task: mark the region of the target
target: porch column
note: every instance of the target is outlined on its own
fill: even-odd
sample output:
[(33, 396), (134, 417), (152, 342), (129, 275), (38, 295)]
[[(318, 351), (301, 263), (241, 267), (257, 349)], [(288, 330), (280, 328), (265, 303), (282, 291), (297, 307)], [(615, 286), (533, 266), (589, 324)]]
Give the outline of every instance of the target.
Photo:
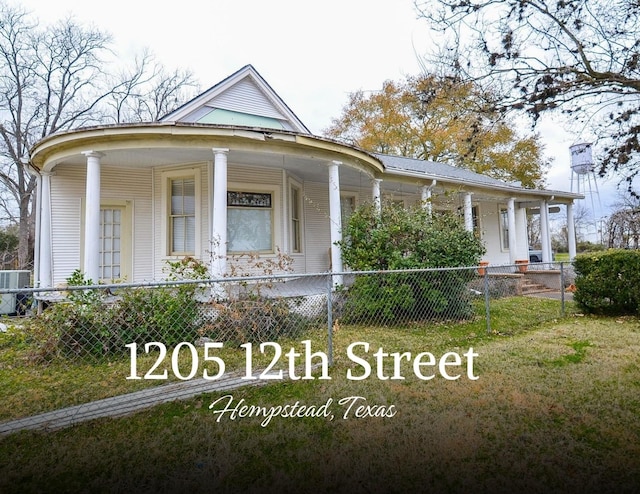
[(575, 221), (573, 213), (573, 202), (571, 202), (566, 205), (567, 221), (568, 250), (569, 254), (569, 259), (571, 262), (575, 258), (577, 250), (576, 245), (575, 225)]
[(522, 207), (516, 201), (515, 209), (516, 235), (518, 250), (516, 254), (516, 259), (529, 259), (529, 243), (527, 225), (527, 219), (526, 208)]
[(41, 172), (40, 181), (41, 190), (39, 199), (40, 217), (39, 229), (38, 233), (39, 237), (39, 266), (38, 281), (40, 287), (53, 287), (52, 274), (52, 257), (51, 226), (51, 219), (50, 172)]
[(540, 204), (540, 218), (541, 238), (542, 260), (544, 262), (551, 262), (550, 235), (549, 231), (548, 210), (548, 204), (546, 200), (542, 200)]
[(473, 230), (472, 204), (471, 198), (472, 194), (471, 192), (465, 192), (464, 195), (464, 220), (465, 230), (472, 232)]
[[(342, 240), (341, 208), (340, 195), (339, 167), (343, 162), (333, 161), (328, 164), (329, 172), (329, 205), (330, 227), (330, 238), (331, 244), (330, 248), (331, 268), (331, 272), (340, 274), (343, 270), (343, 265), (340, 247), (336, 243)], [(333, 281), (334, 286), (343, 285), (342, 275), (338, 276), (334, 276)]]
[(90, 280), (94, 283), (98, 283), (100, 279), (100, 206), (100, 180), (101, 166), (100, 159), (104, 154), (92, 151), (82, 152), (86, 156), (87, 160), (85, 208), (84, 243), (84, 267), (83, 271), (86, 279)]
[(379, 214), (381, 213), (381, 185), (382, 179), (373, 179), (372, 188), (372, 198), (374, 205), (376, 209)]
[(212, 175), (213, 183), (212, 189), (213, 194), (210, 213), (210, 239), (212, 256), (210, 269), (212, 277), (223, 277), (226, 273), (227, 267), (226, 263), (227, 253), (227, 156), (230, 149), (224, 148), (212, 148), (214, 156), (213, 171)]
[(431, 185), (427, 186), (427, 185), (422, 186), (421, 191), (421, 202), (422, 206), (427, 212), (430, 217), (432, 214), (432, 200), (431, 202), (432, 194), (432, 189), (436, 184), (436, 180), (433, 180)]
[(518, 252), (517, 237), (516, 233), (515, 206), (515, 198), (508, 198), (507, 207), (508, 235), (509, 249), (509, 258), (510, 264), (514, 264), (517, 258)]

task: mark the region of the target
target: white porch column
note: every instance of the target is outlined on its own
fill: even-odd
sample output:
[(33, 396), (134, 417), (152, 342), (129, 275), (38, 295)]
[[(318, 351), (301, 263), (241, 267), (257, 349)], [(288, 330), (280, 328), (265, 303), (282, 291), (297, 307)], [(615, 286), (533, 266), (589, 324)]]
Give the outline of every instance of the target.
[(40, 183), (41, 189), (39, 199), (40, 201), (38, 205), (40, 210), (39, 233), (39, 265), (38, 282), (40, 287), (53, 287), (52, 264), (51, 219), (50, 172), (41, 172)]
[(518, 251), (516, 254), (516, 259), (529, 259), (529, 243), (527, 223), (527, 219), (526, 208), (519, 206), (516, 201), (515, 210), (516, 232)]
[(84, 243), (84, 268), (83, 270), (85, 278), (97, 284), (100, 279), (100, 207), (100, 178), (101, 168), (100, 159), (104, 154), (92, 151), (82, 152), (86, 156), (87, 160), (86, 185), (85, 208)]
[(569, 260), (571, 261), (575, 258), (577, 250), (576, 244), (575, 225), (575, 221), (573, 213), (573, 202), (571, 202), (566, 205), (567, 221), (568, 250), (569, 254)]
[(548, 209), (548, 204), (546, 200), (542, 200), (540, 204), (540, 220), (541, 236), (542, 262), (551, 262), (550, 234), (549, 230)]
[(372, 186), (372, 199), (375, 207), (378, 213), (381, 213), (381, 185), (382, 179), (373, 179)]
[(471, 198), (472, 194), (471, 192), (465, 192), (464, 195), (464, 220), (465, 230), (472, 232), (473, 230), (472, 202)]
[(229, 149), (225, 148), (212, 148), (214, 156), (213, 171), (212, 175), (213, 181), (213, 197), (211, 202), (210, 219), (210, 234), (211, 250), (212, 256), (210, 269), (212, 277), (222, 277), (226, 274), (227, 266), (227, 157)]
[(425, 185), (421, 187), (421, 202), (422, 206), (427, 212), (430, 217), (432, 214), (432, 191), (435, 186), (437, 182), (434, 178), (430, 186)]
[(421, 187), (421, 200), (422, 208), (426, 210), (430, 217), (432, 213), (431, 194), (431, 187), (426, 185)]
[[(338, 161), (333, 161), (328, 165), (329, 171), (329, 205), (330, 227), (330, 238), (331, 244), (330, 248), (331, 258), (331, 272), (338, 273), (343, 272), (343, 265), (340, 247), (336, 243), (342, 240), (341, 208), (340, 195), (339, 167), (342, 163)], [(334, 286), (343, 285), (342, 276), (334, 276), (333, 282)]]
[(508, 235), (509, 249), (509, 256), (510, 264), (515, 264), (517, 257), (518, 253), (517, 234), (516, 230), (515, 209), (515, 198), (508, 198), (507, 207)]

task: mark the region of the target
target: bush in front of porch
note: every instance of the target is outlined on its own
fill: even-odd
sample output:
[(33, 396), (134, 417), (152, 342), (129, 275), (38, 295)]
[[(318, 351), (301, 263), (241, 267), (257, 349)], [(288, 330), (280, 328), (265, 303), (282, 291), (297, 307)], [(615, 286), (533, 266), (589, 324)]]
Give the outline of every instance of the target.
[[(447, 268), (476, 266), (485, 250), (481, 241), (472, 232), (466, 231), (459, 218), (449, 213), (432, 214), (420, 205), (407, 208), (400, 204), (388, 201), (379, 209), (373, 204), (366, 204), (357, 209), (343, 228), (343, 239), (340, 243), (345, 264), (353, 270), (366, 271), (408, 270), (430, 268)], [(474, 270), (442, 270), (437, 272), (401, 273), (384, 276), (373, 275), (359, 276), (348, 291), (344, 314), (345, 318), (354, 321), (366, 320), (384, 322), (432, 319), (461, 319), (469, 316), (472, 312), (466, 284), (474, 275)]]

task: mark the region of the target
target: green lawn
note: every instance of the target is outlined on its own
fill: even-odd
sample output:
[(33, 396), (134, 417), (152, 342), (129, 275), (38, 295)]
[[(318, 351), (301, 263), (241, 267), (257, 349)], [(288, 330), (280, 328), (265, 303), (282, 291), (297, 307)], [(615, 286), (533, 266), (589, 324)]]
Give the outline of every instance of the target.
[[(518, 298), (504, 301), (492, 314), (495, 333), (487, 336), (482, 320), (464, 324), (414, 325), (402, 328), (335, 327), (335, 364), (330, 371), (332, 379), (274, 383), (260, 388), (246, 388), (161, 406), (126, 418), (100, 420), (52, 433), (21, 433), (0, 439), (0, 492), (400, 492), (636, 492), (640, 481), (640, 322), (634, 318), (597, 318), (571, 314), (565, 318), (542, 317), (558, 307), (549, 301)], [(374, 375), (361, 381), (347, 380), (347, 370), (361, 375), (362, 367), (347, 357), (347, 346), (360, 341), (371, 343), (369, 356), (381, 346), (386, 353), (401, 352), (463, 353), (474, 347), (476, 380), (468, 379), (463, 369), (460, 379), (450, 381), (438, 376), (428, 381), (416, 379), (412, 365), (403, 360), (398, 372), (408, 378), (380, 380)], [(297, 403), (318, 407), (331, 400), (332, 421), (329, 417), (275, 418), (264, 428), (259, 417), (234, 419), (214, 413), (208, 406), (224, 394), (231, 394), (235, 403), (244, 398), (246, 404), (270, 407)], [(353, 408), (345, 419), (346, 407), (338, 405), (338, 399), (361, 395), (367, 402), (396, 410), (394, 417), (355, 418)], [(325, 350), (325, 335), (321, 332), (308, 335), (316, 350)], [(106, 369), (102, 368), (107, 386), (119, 382)], [(396, 372), (390, 362), (382, 371), (385, 377)], [(62, 369), (51, 380), (64, 380)], [(44, 395), (43, 387), (28, 400)], [(3, 382), (11, 372), (4, 368)]]

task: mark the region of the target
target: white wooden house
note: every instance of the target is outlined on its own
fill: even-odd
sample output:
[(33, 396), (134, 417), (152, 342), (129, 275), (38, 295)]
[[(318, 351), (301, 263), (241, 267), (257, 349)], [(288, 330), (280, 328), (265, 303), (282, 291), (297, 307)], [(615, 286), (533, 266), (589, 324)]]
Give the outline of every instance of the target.
[[(343, 267), (336, 241), (341, 238), (341, 223), (358, 204), (387, 197), (405, 204), (420, 203), (429, 208), (458, 208), (468, 229), (477, 231), (487, 247), (486, 259), (493, 264), (512, 264), (518, 259), (528, 259), (526, 220), (527, 210), (541, 216), (544, 261), (551, 261), (548, 210), (554, 205), (566, 208), (569, 232), (573, 229), (572, 203), (579, 195), (556, 191), (526, 189), (446, 164), (371, 153), (312, 134), (250, 64), (156, 122), (83, 128), (48, 136), (31, 149), (31, 165), (39, 180), (35, 277), (37, 286), (48, 287), (62, 283), (78, 267), (93, 281), (125, 280), (134, 282), (163, 279), (166, 261), (190, 255), (209, 263), (213, 277), (225, 274), (235, 255), (252, 250), (265, 257), (276, 256), (278, 250), (291, 256), (295, 272), (341, 271)], [(570, 244), (571, 257), (575, 254), (575, 243)]]

